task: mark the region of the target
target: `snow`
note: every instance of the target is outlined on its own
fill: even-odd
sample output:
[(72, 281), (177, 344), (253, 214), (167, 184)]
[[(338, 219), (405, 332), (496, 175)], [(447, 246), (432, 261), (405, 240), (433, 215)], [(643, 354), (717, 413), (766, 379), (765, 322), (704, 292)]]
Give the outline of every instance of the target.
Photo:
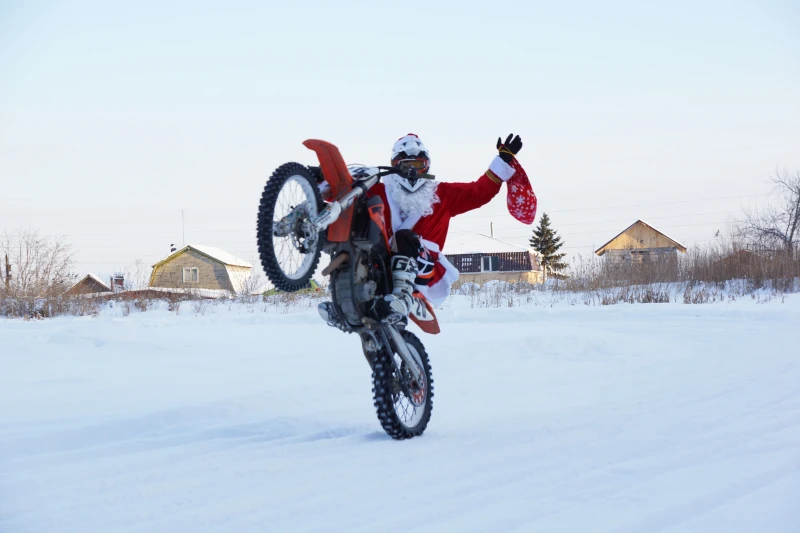
[(456, 234), (448, 236), (443, 250), (445, 254), (480, 253), (496, 253), (517, 252), (526, 251), (534, 253), (531, 248), (510, 243), (479, 233), (470, 233), (468, 234)]
[(234, 292), (236, 294), (243, 294), (247, 288), (247, 284), (251, 274), (250, 270), (234, 269), (227, 265), (226, 266), (226, 270)]
[[(232, 291), (221, 289), (183, 288), (155, 287), (147, 287), (143, 289), (134, 289), (119, 291), (116, 294), (120, 296), (126, 296), (132, 298), (138, 298), (143, 294), (161, 292), (168, 294), (184, 294), (188, 296), (199, 298), (230, 299), (236, 298)], [(89, 293), (78, 296), (88, 299), (101, 299), (109, 297), (107, 293)]]
[(394, 442), (381, 431), (371, 403), (370, 376), (356, 338), (323, 325), (309, 302), (295, 311), (267, 304), (183, 303), (178, 314), (164, 308), (125, 315), (119, 305), (91, 317), (0, 321), (0, 532), (249, 532), (253, 531), (444, 532), (745, 532), (796, 533), (800, 528), (800, 363), (797, 351), (800, 295), (759, 303), (749, 298), (704, 305), (644, 304), (593, 307), (565, 305), (472, 309), (467, 297), (454, 297), (439, 311), (443, 334), (423, 337), (432, 361), (435, 385), (433, 418), (423, 438)]
[(101, 280), (101, 278), (94, 274), (90, 273), (85, 277), (89, 277), (91, 278), (105, 287), (110, 291), (111, 289), (108, 284)]
[(233, 255), (218, 248), (204, 245), (191, 244), (191, 247), (201, 252), (202, 253), (218, 260), (226, 265), (252, 268), (251, 264), (243, 260), (238, 258)]

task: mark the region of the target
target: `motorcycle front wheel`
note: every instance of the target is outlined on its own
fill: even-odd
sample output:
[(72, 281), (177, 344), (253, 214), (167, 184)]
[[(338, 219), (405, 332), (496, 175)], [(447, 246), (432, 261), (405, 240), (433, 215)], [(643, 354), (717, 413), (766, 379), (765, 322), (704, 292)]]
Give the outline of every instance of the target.
[(422, 373), (414, 377), (397, 352), (384, 348), (375, 355), (373, 370), (373, 398), (378, 418), (385, 432), (394, 439), (401, 440), (419, 436), (424, 432), (431, 417), (433, 393), (433, 384), (431, 368), (428, 355), (421, 341), (409, 331), (402, 331), (402, 336), (408, 348), (422, 363)]
[(310, 222), (323, 209), (323, 202), (317, 184), (308, 169), (299, 163), (286, 163), (275, 170), (265, 185), (259, 207), (257, 225), (257, 245), (262, 266), (268, 278), (277, 290), (293, 292), (307, 287), (318, 265), (326, 231), (318, 232)]

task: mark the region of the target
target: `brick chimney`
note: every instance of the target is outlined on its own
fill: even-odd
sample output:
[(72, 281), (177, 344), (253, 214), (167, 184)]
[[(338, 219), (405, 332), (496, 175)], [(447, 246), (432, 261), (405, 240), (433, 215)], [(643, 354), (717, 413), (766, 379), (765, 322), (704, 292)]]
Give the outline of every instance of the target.
[(115, 273), (110, 279), (111, 283), (109, 284), (111, 289), (113, 293), (124, 291), (124, 274), (120, 273)]

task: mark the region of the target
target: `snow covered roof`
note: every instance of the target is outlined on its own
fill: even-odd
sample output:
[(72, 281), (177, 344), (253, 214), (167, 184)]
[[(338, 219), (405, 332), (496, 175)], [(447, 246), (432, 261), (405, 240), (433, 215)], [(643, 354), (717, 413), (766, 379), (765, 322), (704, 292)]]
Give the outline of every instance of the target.
[(215, 247), (204, 245), (190, 244), (170, 254), (169, 256), (155, 264), (154, 267), (159, 266), (173, 257), (185, 251), (190, 248), (220, 262), (225, 265), (252, 268), (251, 264), (238, 258), (231, 254)]
[(94, 274), (90, 273), (89, 273), (75, 284), (76, 285), (87, 278), (90, 278), (97, 282), (110, 291), (111, 291), (111, 289), (108, 284), (104, 283), (104, 281), (98, 276)]
[(662, 231), (657, 229), (651, 224), (644, 220), (640, 219), (637, 221), (646, 225), (656, 231), (662, 234), (663, 236), (672, 241), (679, 247), (686, 249), (686, 247), (684, 244), (668, 235)]
[(533, 250), (528, 247), (514, 244), (479, 233), (464, 233), (462, 234), (453, 234), (449, 235), (445, 244), (443, 252), (447, 254), (482, 253), (495, 253), (518, 252), (525, 251), (532, 252)]
[(90, 273), (85, 276), (72, 285), (68, 291), (79, 285), (79, 284), (88, 279), (90, 279), (100, 284), (104, 288), (111, 293), (112, 289), (107, 284), (103, 282), (101, 278), (94, 274)]
[(238, 258), (233, 255), (218, 248), (204, 245), (188, 245), (198, 251), (227, 265), (252, 268), (251, 264)]
[(109, 286), (98, 276), (94, 274), (90, 273), (83, 279), (87, 278), (91, 278), (102, 285), (111, 290)]
[(681, 249), (682, 252), (686, 252), (686, 246), (659, 230), (654, 226), (641, 219), (639, 219), (619, 233), (595, 251), (595, 254), (601, 255), (606, 252), (604, 249), (612, 242), (637, 224), (640, 223), (648, 227), (673, 243), (674, 243), (676, 248)]

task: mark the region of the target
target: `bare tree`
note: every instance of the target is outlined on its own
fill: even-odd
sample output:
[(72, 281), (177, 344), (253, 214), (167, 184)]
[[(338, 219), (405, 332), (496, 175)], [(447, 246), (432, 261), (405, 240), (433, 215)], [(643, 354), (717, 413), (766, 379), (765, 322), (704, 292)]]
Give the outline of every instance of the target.
[(257, 267), (250, 270), (249, 274), (242, 280), (237, 292), (236, 296), (242, 300), (247, 301), (253, 300), (257, 297), (256, 293), (263, 288), (264, 279), (260, 268)]
[(12, 296), (37, 298), (57, 295), (66, 290), (75, 279), (73, 253), (70, 245), (64, 242), (63, 238), (41, 236), (38, 229), (21, 229), (14, 233), (4, 232), (0, 237), (0, 255), (8, 255), (12, 273), (9, 290)]
[(152, 268), (141, 259), (136, 259), (133, 265), (127, 268), (126, 269), (126, 275), (125, 290), (140, 290), (148, 288), (149, 284), (150, 274)]
[(753, 245), (763, 250), (784, 250), (790, 259), (794, 258), (797, 242), (800, 238), (800, 171), (795, 171), (793, 175), (787, 171), (776, 171), (775, 176), (770, 180), (773, 186), (773, 194), (776, 203), (760, 211), (745, 210), (745, 219), (741, 226), (742, 231)]

